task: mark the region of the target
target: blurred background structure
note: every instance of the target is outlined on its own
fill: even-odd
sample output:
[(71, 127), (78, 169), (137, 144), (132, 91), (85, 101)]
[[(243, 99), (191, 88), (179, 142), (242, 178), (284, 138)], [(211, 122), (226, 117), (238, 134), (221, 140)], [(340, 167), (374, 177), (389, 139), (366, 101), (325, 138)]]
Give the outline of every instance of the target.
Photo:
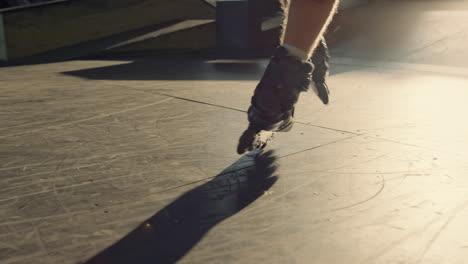
[(330, 45), (332, 66), (328, 82), (331, 92), (331, 103), (324, 107), (313, 94), (302, 94), (296, 110), (297, 123), (290, 133), (278, 134), (266, 153), (235, 154), (238, 137), (247, 125), (246, 112), (253, 90), (266, 67), (268, 55), (276, 44), (282, 14), (279, 2), (263, 0), (237, 1), (163, 0), (53, 0), (49, 1), (1, 1), (0, 20), (0, 232), (0, 264), (135, 263), (425, 263), (465, 264), (468, 257), (468, 236), (465, 226), (468, 219), (468, 169), (467, 165), (468, 127), (463, 115), (468, 111), (467, 66), (468, 2), (461, 0), (342, 0), (340, 8), (325, 36)]
[[(217, 1), (191, 0), (164, 0), (152, 1), (148, 0), (130, 1), (54, 0), (50, 1), (3, 1), (3, 7), (9, 7), (0, 11), (2, 39), (0, 38), (1, 60), (8, 62), (39, 62), (77, 58), (85, 56), (101, 54), (122, 54), (183, 52), (229, 48), (229, 54), (235, 53), (233, 49), (242, 49), (241, 54), (247, 51), (252, 55), (267, 55), (277, 45), (283, 13), (280, 0), (239, 0)], [(368, 0), (343, 0), (342, 9), (368, 2)]]

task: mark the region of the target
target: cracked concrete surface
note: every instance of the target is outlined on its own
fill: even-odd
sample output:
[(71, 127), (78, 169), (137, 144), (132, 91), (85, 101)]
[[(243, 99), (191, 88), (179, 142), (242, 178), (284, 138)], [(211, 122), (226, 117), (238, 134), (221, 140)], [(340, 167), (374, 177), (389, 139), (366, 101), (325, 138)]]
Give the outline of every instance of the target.
[[(468, 219), (468, 170), (466, 154), (468, 127), (463, 114), (468, 111), (467, 71), (460, 58), (448, 68), (446, 58), (452, 56), (451, 47), (465, 44), (460, 34), (450, 37), (447, 33), (464, 31), (468, 16), (450, 16), (458, 2), (457, 14), (464, 11), (465, 2), (449, 1), (446, 6), (440, 1), (419, 10), (419, 16), (432, 23), (419, 36), (416, 29), (407, 40), (411, 45), (394, 47), (389, 54), (410, 54), (389, 61), (370, 50), (366, 53), (353, 45), (371, 40), (376, 37), (356, 34), (360, 39), (336, 46), (329, 83), (332, 93), (330, 106), (324, 106), (311, 94), (303, 94), (297, 109), (297, 123), (292, 132), (278, 135), (268, 149), (274, 151), (263, 170), (258, 169), (259, 162), (253, 154), (239, 156), (235, 153), (236, 141), (247, 124), (245, 114), (252, 91), (266, 64), (266, 60), (244, 61), (221, 61), (179, 57), (175, 58), (150, 57), (127, 60), (86, 60), (0, 68), (0, 263), (165, 263), (336, 263), (466, 263), (468, 242), (465, 224)], [(445, 43), (447, 38), (453, 38), (439, 61), (432, 56), (436, 46)], [(418, 2), (384, 2), (395, 10), (407, 4), (407, 11), (418, 7)], [(459, 21), (451, 29), (438, 35), (431, 34), (448, 23), (444, 18)], [(260, 175), (264, 175), (268, 184), (250, 183)], [(438, 37), (443, 40), (429, 49), (426, 44)], [(357, 8), (358, 13), (379, 6)], [(168, 252), (157, 251), (166, 243)]]

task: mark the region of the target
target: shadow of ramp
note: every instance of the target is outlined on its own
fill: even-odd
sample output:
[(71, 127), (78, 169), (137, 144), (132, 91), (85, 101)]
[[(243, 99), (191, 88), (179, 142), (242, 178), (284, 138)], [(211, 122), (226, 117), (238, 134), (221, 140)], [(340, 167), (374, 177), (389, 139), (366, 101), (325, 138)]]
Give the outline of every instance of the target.
[(119, 241), (86, 262), (86, 264), (131, 263), (145, 264), (164, 263), (175, 263), (193, 248), (211, 228), (227, 218), (235, 214), (256, 200), (277, 181), (278, 177), (274, 175), (276, 170), (275, 165), (276, 157), (273, 152), (269, 151), (254, 157), (246, 155), (211, 180), (187, 192), (145, 221)]
[(140, 57), (130, 58), (131, 62), (113, 65), (62, 72), (64, 75), (77, 77), (90, 80), (113, 80), (117, 81), (124, 80), (143, 80), (147, 81), (166, 80), (234, 80), (238, 81), (241, 80), (258, 81), (265, 69), (265, 65), (260, 61), (254, 61), (244, 62), (240, 61), (226, 62), (218, 62), (194, 57), (182, 56), (157, 56), (159, 57), (145, 58)]

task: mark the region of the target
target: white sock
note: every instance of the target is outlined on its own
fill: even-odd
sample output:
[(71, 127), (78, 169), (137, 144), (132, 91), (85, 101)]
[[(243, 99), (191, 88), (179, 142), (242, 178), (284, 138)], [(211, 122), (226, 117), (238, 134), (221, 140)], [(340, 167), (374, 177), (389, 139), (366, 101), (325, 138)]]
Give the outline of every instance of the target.
[(302, 61), (306, 61), (309, 57), (307, 53), (307, 52), (304, 51), (294, 46), (287, 44), (283, 44), (283, 47), (285, 47), (289, 54), (302, 60)]

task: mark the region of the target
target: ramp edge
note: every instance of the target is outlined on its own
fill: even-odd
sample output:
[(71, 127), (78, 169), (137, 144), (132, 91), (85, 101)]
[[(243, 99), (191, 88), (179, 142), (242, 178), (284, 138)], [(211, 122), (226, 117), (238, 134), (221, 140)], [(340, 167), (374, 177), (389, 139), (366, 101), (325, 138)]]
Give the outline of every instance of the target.
[(7, 53), (6, 40), (5, 36), (3, 18), (3, 14), (0, 13), (0, 61), (7, 61), (8, 59)]

